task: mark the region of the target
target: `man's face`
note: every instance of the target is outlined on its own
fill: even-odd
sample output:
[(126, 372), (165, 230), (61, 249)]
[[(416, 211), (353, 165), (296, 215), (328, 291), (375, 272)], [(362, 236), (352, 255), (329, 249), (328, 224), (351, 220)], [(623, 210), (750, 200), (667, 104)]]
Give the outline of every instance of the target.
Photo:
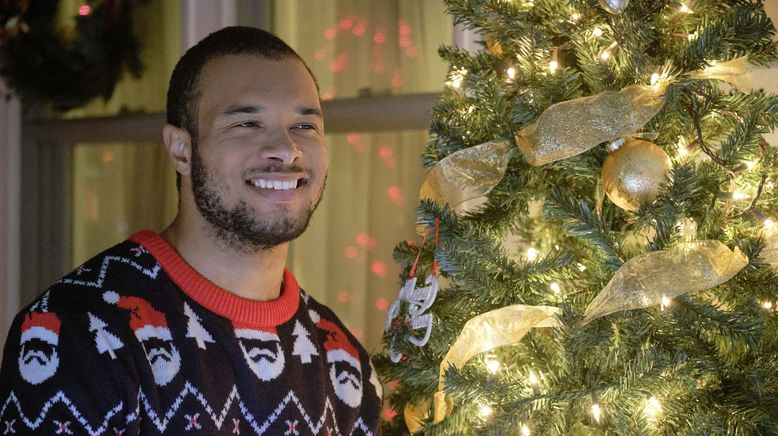
[(181, 362), (181, 358), (179, 353), (171, 341), (151, 337), (141, 342), (146, 352), (147, 358), (151, 366), (154, 377), (155, 383), (160, 386), (167, 385), (176, 375), (180, 368)]
[(59, 360), (57, 351), (55, 346), (39, 339), (34, 338), (27, 341), (22, 344), (18, 360), (19, 368), (22, 377), (28, 382), (35, 385), (39, 384), (53, 376), (58, 368)]
[(197, 210), (220, 239), (236, 250), (250, 252), (269, 248), (292, 240), (304, 231), (323, 191), (329, 160), (328, 151), (324, 142), (323, 122), (315, 83), (303, 63), (293, 57), (275, 60), (249, 55), (228, 55), (210, 61), (203, 70), (197, 118), (198, 124), (197, 138), (192, 140), (191, 183)]
[(249, 366), (259, 379), (265, 381), (271, 380), (279, 376), (284, 369), (285, 359), (279, 340), (265, 340), (241, 338), (239, 343), (247, 362)]
[(342, 401), (351, 407), (356, 408), (361, 404), (362, 394), (361, 371), (350, 362), (343, 360), (335, 360), (330, 363), (330, 378), (336, 394)]

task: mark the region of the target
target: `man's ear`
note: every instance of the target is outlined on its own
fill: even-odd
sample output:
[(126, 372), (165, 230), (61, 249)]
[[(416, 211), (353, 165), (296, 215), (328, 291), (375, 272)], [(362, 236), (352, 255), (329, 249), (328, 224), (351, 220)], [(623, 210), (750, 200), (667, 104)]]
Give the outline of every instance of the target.
[(191, 169), (192, 144), (191, 137), (188, 131), (170, 124), (166, 124), (163, 128), (163, 138), (167, 149), (176, 171), (183, 176), (189, 176)]

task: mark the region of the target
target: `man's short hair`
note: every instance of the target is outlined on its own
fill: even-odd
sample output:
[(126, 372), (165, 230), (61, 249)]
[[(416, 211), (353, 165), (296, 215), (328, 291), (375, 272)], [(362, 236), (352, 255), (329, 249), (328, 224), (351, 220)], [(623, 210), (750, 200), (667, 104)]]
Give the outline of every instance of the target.
[[(256, 28), (240, 26), (224, 28), (212, 33), (186, 51), (175, 67), (170, 79), (167, 97), (167, 123), (188, 131), (195, 142), (197, 133), (197, 113), (203, 68), (210, 60), (227, 55), (252, 55), (277, 60), (292, 57), (300, 60), (310, 73), (310, 69), (294, 50), (278, 37), (266, 31)], [(311, 72), (312, 79), (316, 82), (315, 78)]]

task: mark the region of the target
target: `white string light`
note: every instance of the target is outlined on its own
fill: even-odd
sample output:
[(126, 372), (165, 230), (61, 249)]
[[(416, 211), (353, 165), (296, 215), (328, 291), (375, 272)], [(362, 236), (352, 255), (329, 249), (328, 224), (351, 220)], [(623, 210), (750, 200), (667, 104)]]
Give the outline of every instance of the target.
[(689, 14), (693, 14), (693, 10), (689, 8), (686, 4), (681, 4), (679, 11), (682, 13)]
[(490, 406), (486, 405), (482, 405), (479, 410), (479, 414), (482, 418), (486, 418), (492, 414), (493, 410)]
[(761, 303), (761, 306), (765, 309), (769, 310), (773, 308), (773, 303), (770, 301), (765, 301)]
[(671, 299), (667, 297), (667, 296), (663, 294), (661, 299), (660, 308), (663, 312), (671, 303)]
[(467, 73), (467, 69), (461, 68), (463, 69), (456, 69), (452, 71), (449, 75), (449, 80), (445, 81), (445, 85), (455, 89), (459, 89), (460, 88), (465, 77)]
[(487, 369), (491, 374), (495, 374), (498, 372), (500, 365), (499, 361), (496, 358), (492, 357), (487, 357), (484, 362)]
[(559, 66), (558, 62), (555, 60), (553, 60), (549, 62), (549, 69), (552, 73), (556, 72)]
[(599, 405), (600, 404), (594, 403), (591, 408), (592, 412), (592, 414), (596, 422), (599, 423), (601, 419), (601, 409)]
[(561, 286), (556, 282), (551, 282), (549, 285), (550, 289), (557, 295), (561, 294)]
[(586, 266), (581, 263), (578, 263), (577, 266), (580, 272), (584, 272), (586, 270)]
[(530, 436), (530, 431), (529, 427), (525, 424), (522, 424), (521, 427), (521, 432), (522, 436)]
[(763, 221), (763, 225), (765, 228), (766, 229), (772, 229), (774, 228), (776, 224), (772, 219), (768, 218)]
[(526, 256), (528, 261), (533, 261), (537, 258), (538, 254), (537, 250), (533, 247), (529, 247), (527, 251)]
[(661, 413), (662, 409), (660, 401), (656, 397), (652, 396), (647, 401), (644, 409), (644, 413), (650, 418), (655, 418)]
[(514, 67), (509, 67), (506, 71), (507, 76), (509, 81), (513, 81), (515, 79), (517, 72), (516, 68)]
[(595, 27), (592, 32), (593, 35), (598, 38), (602, 36), (603, 34), (603, 30), (599, 27)]

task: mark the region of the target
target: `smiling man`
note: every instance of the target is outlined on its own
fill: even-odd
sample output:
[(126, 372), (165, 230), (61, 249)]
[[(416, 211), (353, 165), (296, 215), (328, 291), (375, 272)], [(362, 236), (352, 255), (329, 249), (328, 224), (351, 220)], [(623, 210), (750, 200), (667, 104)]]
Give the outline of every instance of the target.
[(0, 374), (0, 420), (20, 434), (179, 434), (192, 431), (202, 434), (255, 434), (376, 435), (383, 392), (366, 353), (333, 312), (302, 291), (285, 266), (289, 242), (304, 232), (324, 190), (329, 158), (317, 85), (308, 67), (288, 45), (269, 33), (254, 28), (234, 27), (216, 31), (188, 51), (177, 64), (170, 81), (164, 141), (178, 176), (180, 211), (164, 232), (141, 231), (90, 260), (56, 284), (18, 315), (10, 331)]

